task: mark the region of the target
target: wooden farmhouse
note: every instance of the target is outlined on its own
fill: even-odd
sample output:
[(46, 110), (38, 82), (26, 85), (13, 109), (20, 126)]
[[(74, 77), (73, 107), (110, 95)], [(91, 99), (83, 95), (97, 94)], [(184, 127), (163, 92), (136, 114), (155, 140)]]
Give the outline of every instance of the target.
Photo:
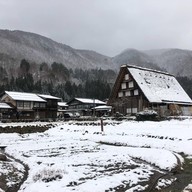
[(48, 95), (46, 95), (39, 94), (37, 95), (46, 101), (45, 115), (43, 116), (47, 119), (53, 119), (57, 118), (58, 106), (58, 101), (59, 101), (62, 99), (54, 96)]
[(113, 112), (118, 112), (124, 114), (135, 114), (146, 109), (152, 109), (158, 112), (159, 116), (178, 115), (192, 115), (192, 101), (173, 75), (163, 72), (155, 70), (140, 67), (129, 65), (122, 65), (108, 101), (108, 105), (113, 106)]
[(93, 108), (99, 106), (105, 105), (106, 103), (97, 99), (80, 98), (73, 98), (72, 100), (67, 103), (68, 107), (68, 111), (71, 112), (77, 112), (81, 115), (84, 116), (89, 115), (93, 115), (91, 114), (95, 111), (94, 110)]
[(5, 92), (1, 98), (1, 101), (11, 106), (12, 110), (9, 114), (9, 118), (12, 119), (32, 119), (30, 120), (37, 119), (41, 119), (52, 118), (50, 119), (56, 118), (57, 114), (57, 102), (59, 98), (48, 95), (40, 95), (32, 93), (15, 92), (9, 91), (5, 91)]

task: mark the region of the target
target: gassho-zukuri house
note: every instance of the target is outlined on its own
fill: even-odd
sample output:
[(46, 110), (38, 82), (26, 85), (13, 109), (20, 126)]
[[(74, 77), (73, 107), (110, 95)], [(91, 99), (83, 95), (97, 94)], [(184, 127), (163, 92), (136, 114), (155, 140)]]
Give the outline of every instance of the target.
[(152, 109), (158, 112), (159, 116), (178, 115), (192, 115), (192, 101), (173, 75), (168, 73), (150, 69), (140, 67), (131, 65), (122, 65), (108, 101), (108, 105), (111, 105), (113, 108), (113, 112), (119, 112), (123, 114), (135, 114), (146, 109)]

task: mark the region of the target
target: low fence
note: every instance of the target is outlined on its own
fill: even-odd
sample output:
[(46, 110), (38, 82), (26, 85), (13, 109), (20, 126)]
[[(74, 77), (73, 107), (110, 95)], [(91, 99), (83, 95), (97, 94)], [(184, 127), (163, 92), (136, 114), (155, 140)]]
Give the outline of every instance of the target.
[(51, 118), (35, 119), (9, 119), (11, 118), (4, 119), (0, 119), (0, 122), (3, 123), (10, 123), (25, 122), (23, 123), (32, 122), (51, 122), (66, 121), (72, 121), (70, 120), (79, 121), (95, 121), (101, 119), (98, 117), (90, 117), (84, 116), (86, 117), (81, 116), (83, 117), (79, 117), (65, 118)]

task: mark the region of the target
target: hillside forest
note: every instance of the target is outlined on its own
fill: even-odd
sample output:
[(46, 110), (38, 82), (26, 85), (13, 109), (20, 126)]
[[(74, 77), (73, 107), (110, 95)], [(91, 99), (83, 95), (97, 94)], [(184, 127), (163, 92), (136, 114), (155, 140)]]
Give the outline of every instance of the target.
[(35, 93), (48, 94), (56, 96), (62, 98), (63, 101), (69, 101), (71, 98), (76, 97), (95, 98), (103, 100), (109, 97), (112, 86), (116, 77), (116, 73), (112, 70), (92, 69), (86, 70), (78, 69), (68, 69), (61, 63), (57, 63), (55, 62), (50, 65), (46, 63), (41, 63), (40, 65), (35, 63), (30, 63), (26, 60), (22, 59), (19, 66), (15, 69), (17, 76), (13, 76), (7, 72), (6, 68), (0, 66), (0, 92), (9, 91), (30, 92)]

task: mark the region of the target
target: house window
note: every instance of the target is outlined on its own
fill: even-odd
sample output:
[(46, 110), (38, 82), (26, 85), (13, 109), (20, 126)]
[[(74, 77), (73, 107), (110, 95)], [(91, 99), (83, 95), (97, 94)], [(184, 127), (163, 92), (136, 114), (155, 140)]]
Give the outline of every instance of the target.
[(137, 108), (132, 108), (132, 112), (133, 114), (137, 113)]
[(127, 114), (131, 114), (131, 108), (127, 108), (126, 110)]
[(25, 101), (24, 104), (24, 109), (30, 109), (30, 106), (31, 102)]
[(125, 94), (125, 96), (131, 96), (131, 92), (130, 91), (126, 91)]
[(17, 108), (23, 108), (23, 102), (21, 101), (17, 101)]
[(40, 108), (45, 108), (46, 106), (46, 104), (44, 103), (40, 103)]
[(123, 92), (119, 92), (118, 95), (118, 97), (123, 97)]
[(35, 108), (39, 108), (39, 103), (37, 102), (35, 102), (34, 105)]
[(121, 85), (121, 89), (126, 89), (126, 83), (122, 83)]
[(129, 82), (129, 88), (133, 88), (134, 86), (133, 81)]
[(135, 90), (134, 91), (134, 95), (139, 95), (138, 89), (137, 89)]
[(125, 76), (125, 80), (129, 80), (129, 74), (126, 74)]
[(138, 109), (137, 111), (137, 108), (127, 108), (126, 110), (127, 114), (133, 114), (137, 113)]

